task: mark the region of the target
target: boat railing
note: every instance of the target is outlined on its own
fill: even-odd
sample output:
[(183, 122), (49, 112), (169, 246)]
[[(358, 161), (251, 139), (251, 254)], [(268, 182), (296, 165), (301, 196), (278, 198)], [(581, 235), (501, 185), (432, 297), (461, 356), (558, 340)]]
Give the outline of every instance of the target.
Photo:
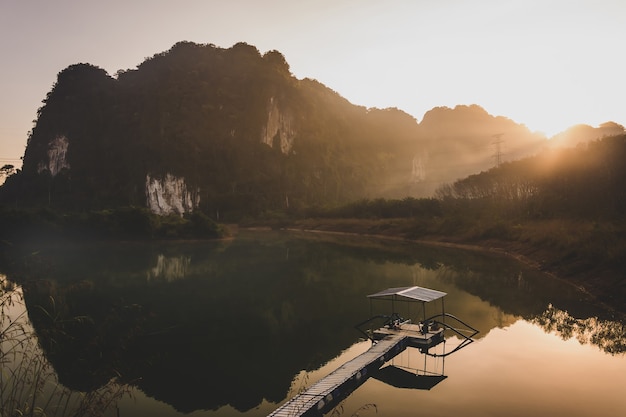
[[(434, 326), (440, 326), (444, 328), (444, 330), (450, 330), (461, 338), (462, 342), (452, 350), (445, 353), (439, 354), (424, 352), (426, 354), (433, 357), (444, 357), (449, 355), (468, 345), (474, 341), (473, 337), (480, 331), (452, 314), (446, 313), (440, 313), (426, 319), (421, 322), (421, 325), (431, 329)], [(456, 323), (456, 326), (461, 325), (465, 327), (463, 328), (454, 326), (448, 321), (446, 319), (451, 319)]]
[[(461, 339), (461, 343), (452, 350), (441, 354), (429, 353), (426, 349), (425, 353), (430, 356), (437, 357), (443, 357), (455, 352), (473, 342), (473, 337), (480, 331), (454, 315), (447, 313), (440, 313), (425, 319), (419, 323), (424, 333), (437, 329), (443, 328), (444, 331), (448, 330), (454, 333)], [(403, 324), (411, 323), (411, 319), (406, 319), (402, 317), (397, 313), (393, 313), (390, 315), (376, 315), (354, 326), (364, 337), (375, 343), (371, 323), (377, 321), (381, 323), (373, 328), (386, 327), (391, 329), (398, 328)]]

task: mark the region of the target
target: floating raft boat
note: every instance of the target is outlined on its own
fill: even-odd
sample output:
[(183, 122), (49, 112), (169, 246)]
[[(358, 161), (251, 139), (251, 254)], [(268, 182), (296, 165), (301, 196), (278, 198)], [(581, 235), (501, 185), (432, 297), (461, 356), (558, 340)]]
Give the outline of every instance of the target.
[[(373, 342), (370, 349), (343, 365), (333, 372), (287, 402), (268, 416), (275, 417), (320, 416), (332, 409), (374, 374), (386, 363), (409, 347), (417, 348), (424, 352), (444, 341), (445, 328), (451, 329), (443, 322), (436, 321), (435, 317), (454, 317), (443, 312), (443, 298), (446, 293), (426, 288), (414, 286), (411, 287), (392, 288), (367, 296), (371, 299), (391, 300), (392, 304), (392, 314), (388, 316), (375, 316), (356, 326), (361, 331)], [(399, 300), (406, 300), (426, 303), (442, 299), (442, 313), (414, 324), (409, 320), (401, 318), (395, 311), (394, 303)], [(385, 319), (383, 326), (368, 333), (362, 330), (361, 326), (381, 318)], [(475, 332), (465, 340), (471, 341), (471, 337), (478, 332), (470, 327)]]

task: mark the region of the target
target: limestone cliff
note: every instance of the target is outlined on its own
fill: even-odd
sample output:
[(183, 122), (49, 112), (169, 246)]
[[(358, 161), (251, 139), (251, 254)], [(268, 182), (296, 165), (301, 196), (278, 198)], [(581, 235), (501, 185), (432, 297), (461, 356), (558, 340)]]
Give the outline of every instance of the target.
[(263, 128), (261, 141), (271, 147), (278, 146), (280, 150), (283, 154), (289, 154), (292, 149), (294, 140), (296, 133), (293, 123), (292, 118), (289, 113), (280, 110), (277, 101), (274, 97), (271, 97), (268, 104), (268, 115), (266, 124)]
[(163, 179), (152, 177), (148, 174), (146, 176), (146, 197), (147, 207), (154, 213), (160, 215), (176, 214), (181, 216), (192, 211), (198, 206), (200, 199), (198, 190), (192, 191), (187, 189), (184, 178), (178, 178), (168, 173)]
[(70, 169), (70, 165), (67, 161), (67, 153), (69, 142), (66, 136), (62, 135), (57, 135), (54, 139), (50, 141), (47, 153), (47, 161), (40, 161), (37, 170), (39, 174), (47, 169), (52, 177), (56, 176), (64, 168)]

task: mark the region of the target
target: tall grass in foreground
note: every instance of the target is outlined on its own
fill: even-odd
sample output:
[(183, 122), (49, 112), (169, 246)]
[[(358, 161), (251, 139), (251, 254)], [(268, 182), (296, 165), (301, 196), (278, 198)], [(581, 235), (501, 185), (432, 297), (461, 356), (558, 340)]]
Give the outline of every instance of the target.
[(0, 416), (102, 416), (107, 410), (116, 406), (117, 400), (129, 392), (128, 386), (112, 381), (94, 392), (80, 393), (69, 390), (60, 384), (55, 373), (37, 342), (37, 338), (28, 317), (21, 287), (7, 280), (6, 276), (0, 274)]

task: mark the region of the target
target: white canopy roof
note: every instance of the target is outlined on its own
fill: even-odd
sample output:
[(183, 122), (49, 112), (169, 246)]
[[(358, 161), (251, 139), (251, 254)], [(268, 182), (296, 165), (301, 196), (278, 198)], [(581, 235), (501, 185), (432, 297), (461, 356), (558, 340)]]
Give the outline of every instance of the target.
[(368, 296), (369, 298), (388, 299), (392, 299), (405, 298), (425, 302), (429, 302), (444, 297), (447, 293), (435, 290), (417, 286), (410, 287), (404, 287), (390, 288)]

